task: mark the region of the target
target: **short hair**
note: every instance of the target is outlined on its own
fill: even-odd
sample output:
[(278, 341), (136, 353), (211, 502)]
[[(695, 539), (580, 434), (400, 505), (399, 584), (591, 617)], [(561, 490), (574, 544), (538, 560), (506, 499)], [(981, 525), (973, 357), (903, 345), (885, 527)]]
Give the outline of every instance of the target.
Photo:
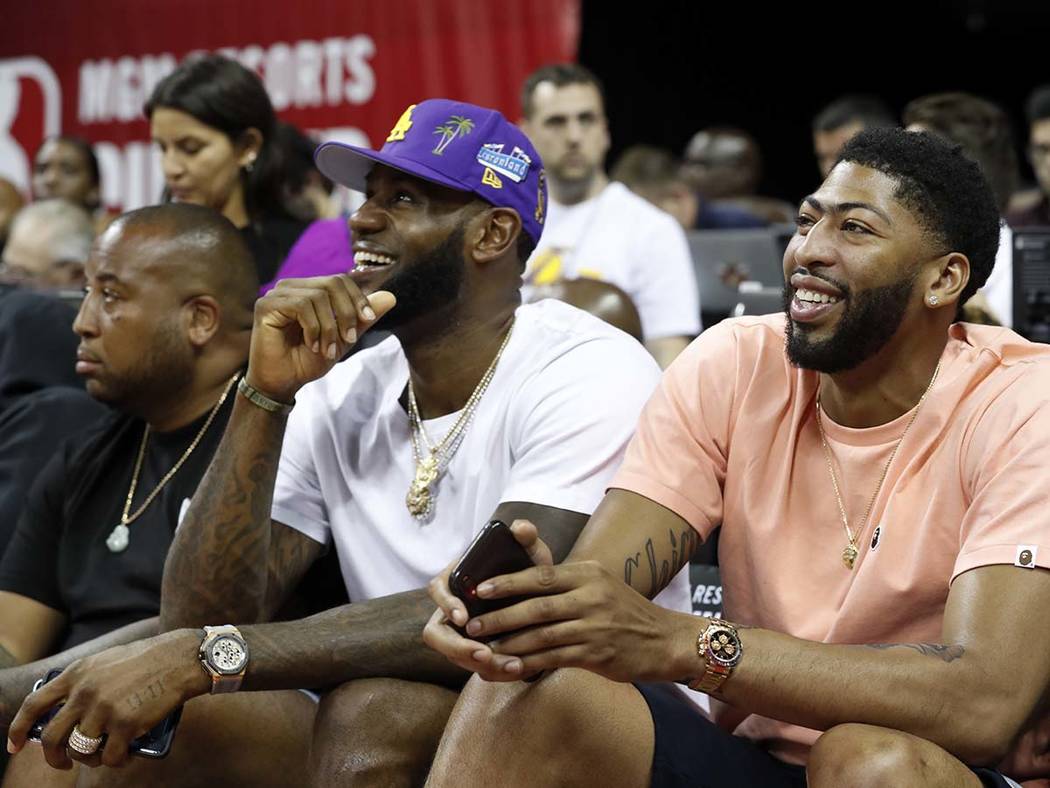
[(1037, 88), (1031, 93), (1026, 102), (1025, 108), (1026, 118), (1030, 125), (1042, 120), (1050, 119), (1050, 85), (1044, 85)]
[(74, 262), (83, 264), (87, 261), (95, 235), (95, 230), (91, 217), (82, 206), (62, 198), (54, 198), (31, 203), (20, 210), (13, 219), (9, 233), (9, 238), (14, 236), (24, 226), (35, 223), (34, 233), (46, 236), (48, 240), (48, 254), (52, 262)]
[(224, 308), (235, 307), (251, 311), (258, 294), (260, 284), (254, 259), (241, 232), (224, 216), (207, 207), (186, 203), (166, 203), (133, 210), (118, 217), (107, 230), (106, 235), (116, 228), (122, 230), (147, 231), (160, 240), (168, 240), (174, 243), (153, 247), (169, 250), (164, 259), (166, 265), (183, 267), (204, 281)]
[(1000, 218), (991, 188), (980, 167), (962, 151), (962, 147), (933, 134), (922, 132), (909, 132), (895, 128), (877, 128), (863, 131), (846, 143), (836, 162), (849, 162), (877, 170), (898, 182), (895, 198), (916, 215), (918, 221), (944, 253), (954, 251), (966, 255), (970, 263), (970, 277), (960, 297), (959, 307), (985, 284), (993, 268), (999, 244)]
[(621, 182), (632, 190), (665, 188), (668, 184), (682, 182), (679, 161), (667, 150), (650, 145), (639, 144), (630, 147), (622, 153), (609, 174), (612, 180)]
[(581, 65), (574, 63), (559, 63), (545, 65), (532, 72), (526, 79), (523, 85), (521, 96), (521, 104), (523, 117), (527, 119), (531, 117), (534, 111), (533, 96), (538, 85), (544, 82), (549, 82), (558, 87), (576, 84), (589, 85), (593, 86), (598, 92), (603, 109), (606, 103), (604, 87), (599, 79), (592, 71)]
[(905, 107), (902, 117), (905, 125), (919, 124), (961, 146), (964, 152), (980, 166), (992, 188), (1000, 212), (1004, 212), (1018, 182), (1018, 165), (1012, 130), (1007, 114), (996, 104), (974, 95), (962, 92), (947, 92), (923, 96), (912, 101)]
[(894, 115), (884, 100), (875, 96), (862, 94), (849, 94), (836, 99), (823, 108), (814, 118), (812, 128), (814, 132), (829, 132), (854, 122), (860, 122), (864, 128), (892, 127), (898, 125)]

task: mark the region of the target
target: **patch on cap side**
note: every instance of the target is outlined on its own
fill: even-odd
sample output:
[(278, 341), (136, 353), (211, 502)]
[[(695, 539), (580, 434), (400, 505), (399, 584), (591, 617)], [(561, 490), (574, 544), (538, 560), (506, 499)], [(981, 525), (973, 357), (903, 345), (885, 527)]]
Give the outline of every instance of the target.
[(504, 145), (500, 143), (485, 143), (478, 151), (476, 159), (479, 163), (509, 178), (515, 182), (520, 182), (526, 178), (532, 162), (530, 157), (520, 148), (515, 146), (510, 154), (503, 152)]

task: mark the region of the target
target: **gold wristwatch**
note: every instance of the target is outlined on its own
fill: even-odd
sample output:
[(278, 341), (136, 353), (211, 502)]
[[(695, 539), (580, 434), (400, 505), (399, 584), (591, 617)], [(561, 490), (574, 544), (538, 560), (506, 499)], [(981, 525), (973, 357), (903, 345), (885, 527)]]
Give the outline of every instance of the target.
[(204, 636), (199, 650), (198, 657), (203, 668), (212, 678), (212, 695), (237, 691), (240, 687), (245, 674), (249, 656), (248, 646), (238, 629), (233, 624), (213, 627), (204, 626)]
[(743, 653), (741, 642), (737, 629), (731, 624), (721, 619), (713, 619), (697, 637), (697, 654), (704, 661), (705, 669), (701, 676), (688, 684), (689, 688), (710, 694), (718, 691), (731, 675), (734, 668), (740, 663)]

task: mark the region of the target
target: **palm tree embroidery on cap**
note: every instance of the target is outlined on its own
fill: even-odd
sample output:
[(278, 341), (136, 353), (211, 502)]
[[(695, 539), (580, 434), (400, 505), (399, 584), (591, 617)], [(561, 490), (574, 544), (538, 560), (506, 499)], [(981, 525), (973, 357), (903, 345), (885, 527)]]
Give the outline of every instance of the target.
[(434, 133), (442, 135), (437, 145), (431, 152), (438, 155), (443, 155), (444, 150), (459, 136), (465, 136), (471, 132), (474, 126), (474, 121), (468, 118), (461, 116), (451, 116), (445, 123), (435, 128)]

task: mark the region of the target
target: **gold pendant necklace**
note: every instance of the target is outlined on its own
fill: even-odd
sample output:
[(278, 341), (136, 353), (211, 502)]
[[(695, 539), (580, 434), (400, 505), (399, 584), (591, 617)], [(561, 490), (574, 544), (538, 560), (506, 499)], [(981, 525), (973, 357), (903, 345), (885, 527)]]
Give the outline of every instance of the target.
[[(432, 488), (440, 478), (464, 438), (467, 428), (473, 419), (477, 406), (492, 380), (498, 363), (509, 341), (513, 327), (513, 320), (494, 358), (469, 398), (455, 424), (436, 446), (431, 443), (426, 433), (415, 396), (410, 375), (408, 385), (408, 404), (413, 452), (416, 464), (416, 470), (405, 500), (408, 511), (418, 521), (427, 521), (433, 513), (435, 492)], [(428, 454), (424, 457), (423, 450), (424, 445)]]
[(135, 512), (129, 515), (130, 510), (137, 487), (150, 432), (149, 423), (145, 427), (130, 485), (120, 521), (105, 540), (106, 547), (113, 553), (123, 552), (129, 545), (130, 530), (129, 525), (140, 517), (161, 490), (177, 472), (193, 452), (203, 437), (239, 376), (239, 371), (229, 381), (219, 399), (209, 414), (205, 422), (189, 446), (172, 468), (168, 471)]
[(859, 527), (855, 534), (850, 528), (846, 511), (833, 465), (831, 453), (827, 443), (821, 416), (822, 411), (819, 390), (816, 402), (816, 419), (826, 463), (831, 479), (842, 524), (847, 536), (847, 544), (842, 553), (842, 560), (847, 569), (852, 570), (859, 555), (857, 537), (864, 531), (876, 500), (899, 448), (920, 410), (939, 373), (940, 364), (939, 360), (931, 379), (914, 409), (900, 437), (895, 444), (888, 460), (882, 470), (879, 480), (869, 501)]

